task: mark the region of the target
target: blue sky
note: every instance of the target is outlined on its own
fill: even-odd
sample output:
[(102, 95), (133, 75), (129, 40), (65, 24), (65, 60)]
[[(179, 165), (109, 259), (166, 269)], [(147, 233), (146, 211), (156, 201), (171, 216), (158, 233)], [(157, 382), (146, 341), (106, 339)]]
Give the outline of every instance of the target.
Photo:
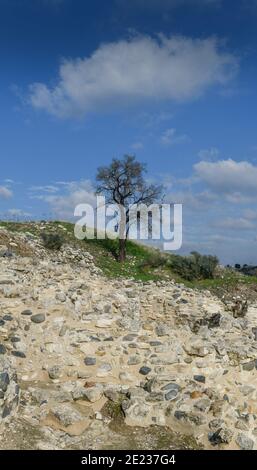
[(224, 263), (257, 263), (257, 128), (256, 118), (257, 96), (257, 0), (201, 0), (117, 0), (86, 2), (82, 0), (0, 0), (0, 148), (1, 162), (0, 185), (0, 212), (2, 217), (16, 218), (70, 218), (77, 203), (94, 201), (94, 177), (98, 166), (129, 152), (148, 165), (148, 178), (165, 183), (166, 200), (184, 203), (184, 233), (183, 254), (196, 249), (204, 253), (217, 254)]

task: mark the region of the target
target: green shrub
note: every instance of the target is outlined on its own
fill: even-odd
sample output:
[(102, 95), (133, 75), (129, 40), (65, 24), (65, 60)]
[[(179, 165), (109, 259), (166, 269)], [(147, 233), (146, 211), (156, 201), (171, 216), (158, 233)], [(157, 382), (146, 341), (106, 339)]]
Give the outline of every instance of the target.
[(167, 256), (164, 254), (158, 251), (150, 253), (141, 263), (140, 266), (142, 268), (156, 268), (161, 267), (166, 265), (167, 261)]
[(63, 244), (63, 239), (60, 234), (57, 233), (45, 232), (41, 234), (41, 236), (43, 243), (44, 247), (51, 250), (60, 250)]
[(218, 258), (214, 256), (208, 255), (202, 255), (196, 252), (192, 252), (190, 256), (171, 255), (167, 264), (173, 272), (177, 274), (186, 280), (191, 281), (195, 280), (208, 279), (212, 279), (214, 276), (216, 268), (219, 262)]

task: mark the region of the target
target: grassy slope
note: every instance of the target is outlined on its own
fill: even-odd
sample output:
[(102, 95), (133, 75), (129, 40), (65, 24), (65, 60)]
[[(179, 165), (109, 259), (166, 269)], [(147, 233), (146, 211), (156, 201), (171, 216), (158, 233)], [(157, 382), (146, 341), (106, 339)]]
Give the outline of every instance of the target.
[[(127, 246), (127, 258), (126, 262), (122, 264), (118, 263), (115, 256), (117, 252), (117, 241), (113, 240), (108, 240), (86, 239), (82, 241), (77, 240), (74, 236), (74, 225), (67, 222), (48, 222), (46, 230), (60, 233), (66, 242), (70, 244), (84, 249), (94, 256), (94, 261), (97, 266), (102, 269), (105, 275), (112, 278), (120, 277), (133, 278), (137, 280), (146, 280), (172, 277), (170, 272), (155, 273), (154, 271), (149, 269), (145, 270), (140, 268), (140, 264), (150, 256), (153, 249), (128, 241)], [(28, 223), (0, 222), (0, 226), (5, 228), (12, 232), (18, 232), (23, 233), (28, 232), (39, 237), (42, 231), (40, 228), (41, 223)]]
[[(148, 260), (156, 250), (130, 241), (128, 241), (127, 248), (127, 259), (125, 263), (121, 264), (117, 262), (115, 256), (117, 252), (117, 241), (113, 240), (108, 240), (86, 239), (82, 241), (77, 240), (74, 236), (74, 225), (67, 222), (47, 222), (47, 229), (61, 234), (66, 242), (84, 249), (93, 255), (95, 264), (103, 271), (105, 275), (111, 278), (124, 277), (142, 281), (153, 280), (173, 279), (190, 287), (202, 289), (207, 289), (222, 293), (222, 290), (232, 290), (236, 289), (241, 285), (246, 287), (257, 288), (257, 277), (250, 277), (239, 275), (232, 271), (225, 270), (221, 277), (218, 278), (191, 282), (183, 280), (166, 267), (152, 268), (148, 267), (142, 268), (141, 264)], [(12, 232), (28, 232), (39, 237), (43, 226), (39, 223), (30, 223), (0, 222), (0, 226), (4, 227)]]

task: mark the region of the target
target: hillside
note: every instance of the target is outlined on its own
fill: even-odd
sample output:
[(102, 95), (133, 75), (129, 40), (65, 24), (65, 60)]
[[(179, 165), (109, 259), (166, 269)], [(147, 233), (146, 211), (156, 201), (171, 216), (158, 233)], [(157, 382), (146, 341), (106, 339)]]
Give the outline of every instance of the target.
[[(132, 278), (139, 281), (156, 280), (173, 280), (184, 283), (189, 287), (211, 290), (220, 297), (227, 293), (237, 295), (241, 292), (246, 295), (254, 298), (257, 290), (257, 276), (248, 276), (242, 275), (238, 272), (230, 269), (225, 269), (219, 270), (213, 279), (197, 279), (189, 281), (182, 276), (173, 271), (171, 265), (167, 266), (165, 262), (174, 257), (171, 254), (163, 253), (152, 247), (129, 241), (127, 247), (127, 261), (122, 264), (118, 263), (116, 259), (117, 247), (117, 241), (113, 240), (99, 240), (95, 239), (80, 241), (74, 237), (74, 226), (72, 223), (56, 221), (57, 222), (31, 222), (25, 223), (6, 222), (0, 221), (0, 228), (5, 229), (6, 233), (0, 232), (0, 244), (7, 246), (15, 254), (26, 256), (28, 248), (28, 242), (31, 240), (38, 243), (42, 249), (41, 235), (45, 232), (50, 233), (56, 233), (60, 235), (64, 243), (72, 247), (80, 249), (90, 254), (93, 258), (95, 266), (102, 270), (104, 275), (110, 278)], [(11, 237), (19, 234), (23, 236), (17, 246), (13, 246)]]
[[(203, 448), (256, 449), (257, 324), (256, 280), (225, 271), (213, 280), (182, 283), (167, 266), (151, 267), (145, 262), (152, 253), (148, 248), (130, 243), (128, 249), (128, 259), (124, 267), (115, 261), (114, 245), (104, 241), (75, 241), (72, 235), (72, 225), (57, 222), (32, 224), (1, 224), (0, 237), (0, 448), (49, 449), (195, 449)], [(61, 232), (65, 242), (59, 251), (45, 249), (39, 235), (44, 229)], [(221, 293), (219, 298), (208, 290), (206, 286)]]

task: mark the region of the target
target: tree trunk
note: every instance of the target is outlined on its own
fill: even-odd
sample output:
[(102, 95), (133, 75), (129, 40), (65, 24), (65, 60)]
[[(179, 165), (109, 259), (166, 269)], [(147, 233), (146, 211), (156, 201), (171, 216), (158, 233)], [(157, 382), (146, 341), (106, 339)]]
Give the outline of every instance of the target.
[(118, 256), (119, 262), (123, 263), (126, 259), (126, 239), (119, 239), (119, 252)]

